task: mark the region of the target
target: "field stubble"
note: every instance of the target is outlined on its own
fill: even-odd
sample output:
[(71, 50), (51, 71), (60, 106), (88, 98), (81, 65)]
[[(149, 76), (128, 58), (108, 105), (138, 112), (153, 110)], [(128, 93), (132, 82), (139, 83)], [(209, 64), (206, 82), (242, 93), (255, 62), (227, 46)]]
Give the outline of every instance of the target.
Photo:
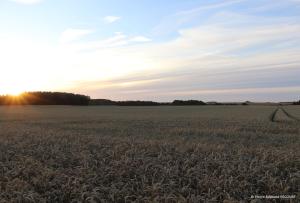
[[(300, 122), (287, 120), (271, 122), (269, 117), (276, 108), (271, 106), (220, 106), (180, 107), (104, 107), (28, 106), (26, 107), (0, 107), (0, 198), (2, 202), (165, 202), (222, 202), (251, 201), (251, 195), (296, 195), (296, 199), (289, 199), (293, 202), (299, 200), (300, 171), (299, 154)], [(300, 107), (287, 107), (286, 110), (293, 115), (299, 115)]]

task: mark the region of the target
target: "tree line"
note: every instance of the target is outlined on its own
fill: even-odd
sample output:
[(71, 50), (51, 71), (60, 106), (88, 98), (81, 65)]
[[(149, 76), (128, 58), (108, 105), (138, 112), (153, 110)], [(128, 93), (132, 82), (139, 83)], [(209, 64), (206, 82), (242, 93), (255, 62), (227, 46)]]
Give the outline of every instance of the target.
[(151, 106), (174, 105), (178, 106), (189, 105), (206, 105), (206, 103), (202, 101), (194, 100), (175, 100), (172, 102), (165, 102), (143, 101), (115, 101), (104, 99), (92, 99), (88, 96), (77, 94), (61, 92), (25, 92), (18, 96), (4, 95), (0, 96), (0, 105), (105, 105), (128, 106)]
[(0, 96), (0, 105), (89, 105), (90, 99), (90, 97), (88, 96), (77, 94), (61, 92), (25, 92), (18, 96), (4, 95)]
[(138, 101), (140, 100), (134, 101), (115, 101), (104, 99), (93, 99), (90, 101), (90, 105), (108, 105), (127, 106), (154, 106), (173, 105), (179, 106), (186, 105), (206, 105), (206, 103), (202, 101), (194, 100), (175, 100), (172, 102), (162, 102), (144, 101)]
[[(210, 102), (206, 103), (202, 101), (196, 100), (175, 100), (172, 102), (165, 102), (143, 101), (114, 101), (106, 99), (92, 99), (88, 96), (77, 94), (61, 92), (26, 92), (18, 96), (4, 95), (0, 96), (0, 105), (104, 105), (127, 106), (162, 106), (167, 105), (178, 106), (201, 105), (248, 105), (252, 103), (248, 101), (242, 103), (228, 103)], [(289, 103), (296, 105), (300, 105), (300, 99), (299, 101)]]

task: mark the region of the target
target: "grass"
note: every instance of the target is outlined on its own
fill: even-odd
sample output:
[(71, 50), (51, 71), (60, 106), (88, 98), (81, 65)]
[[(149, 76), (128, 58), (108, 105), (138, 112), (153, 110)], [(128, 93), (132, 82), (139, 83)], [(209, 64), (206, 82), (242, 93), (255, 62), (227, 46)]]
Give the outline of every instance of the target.
[[(0, 202), (165, 202), (228, 202), (251, 201), (250, 195), (296, 195), (296, 199), (287, 200), (293, 202), (299, 200), (300, 170), (299, 153), (300, 139), (300, 126), (298, 121), (281, 119), (275, 122), (270, 122), (270, 117), (277, 107), (271, 106), (212, 106), (184, 107), (85, 107), (59, 106), (16, 106), (14, 107), (0, 107)], [(294, 116), (300, 115), (300, 107), (283, 107), (290, 114)]]

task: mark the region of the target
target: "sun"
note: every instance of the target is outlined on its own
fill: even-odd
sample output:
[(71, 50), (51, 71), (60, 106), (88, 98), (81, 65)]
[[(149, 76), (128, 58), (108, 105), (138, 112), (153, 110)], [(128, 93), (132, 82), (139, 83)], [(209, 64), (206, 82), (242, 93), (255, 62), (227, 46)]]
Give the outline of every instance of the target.
[(14, 87), (10, 87), (12, 88), (7, 88), (5, 92), (5, 94), (7, 94), (13, 96), (19, 96), (25, 91), (20, 88)]
[(19, 96), (24, 92), (20, 91), (15, 91), (17, 92), (13, 92), (9, 93), (9, 95), (14, 96)]

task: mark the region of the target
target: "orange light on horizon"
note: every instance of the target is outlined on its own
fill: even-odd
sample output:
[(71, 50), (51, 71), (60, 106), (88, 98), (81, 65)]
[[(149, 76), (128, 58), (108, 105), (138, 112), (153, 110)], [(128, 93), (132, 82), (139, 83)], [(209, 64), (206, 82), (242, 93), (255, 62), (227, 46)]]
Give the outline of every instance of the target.
[(16, 96), (20, 96), (24, 91), (24, 90), (20, 88), (15, 86), (15, 87), (10, 86), (8, 87), (4, 87), (2, 92), (1, 90), (0, 93), (1, 95)]
[(11, 105), (20, 104), (25, 104), (26, 102), (25, 98), (23, 97), (23, 93), (19, 92), (21, 93), (16, 94), (18, 93), (12, 94), (13, 93), (9, 94), (6, 94), (5, 104), (9, 104), (7, 105), (13, 104)]
[(23, 92), (11, 92), (7, 95), (15, 98), (18, 98), (22, 96)]

